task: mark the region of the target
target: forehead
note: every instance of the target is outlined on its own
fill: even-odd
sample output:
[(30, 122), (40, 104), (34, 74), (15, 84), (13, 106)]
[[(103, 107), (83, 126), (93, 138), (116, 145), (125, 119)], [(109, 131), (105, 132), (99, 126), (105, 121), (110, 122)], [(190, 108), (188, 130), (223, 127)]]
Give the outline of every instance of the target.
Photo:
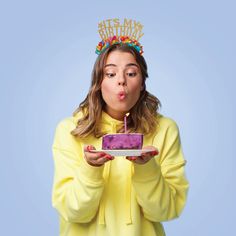
[(125, 66), (129, 64), (136, 64), (138, 65), (135, 58), (132, 54), (128, 52), (126, 52), (116, 51), (118, 50), (110, 52), (105, 62), (105, 66), (109, 64), (113, 64), (117, 66), (121, 66), (121, 67)]

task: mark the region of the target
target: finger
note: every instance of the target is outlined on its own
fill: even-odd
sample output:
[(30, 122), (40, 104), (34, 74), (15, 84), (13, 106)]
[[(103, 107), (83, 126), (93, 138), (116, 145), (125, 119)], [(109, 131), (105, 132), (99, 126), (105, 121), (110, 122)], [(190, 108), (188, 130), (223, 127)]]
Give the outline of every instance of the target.
[(92, 145), (85, 145), (84, 147), (84, 151), (87, 152), (89, 152), (91, 150), (95, 150), (96, 148)]
[(136, 161), (136, 163), (143, 164), (147, 162), (154, 157), (148, 154), (147, 156), (146, 152), (143, 156), (143, 153), (140, 157), (139, 155)]
[(154, 156), (159, 154), (158, 150), (156, 150), (152, 152), (151, 155)]
[(102, 152), (94, 154), (97, 156), (91, 155), (92, 153), (87, 154), (87, 160), (90, 160), (88, 161), (96, 165), (100, 165), (105, 163), (106, 162), (110, 160), (113, 160), (114, 158), (114, 157), (105, 153)]
[[(144, 149), (142, 150), (146, 150), (144, 152), (148, 153), (152, 153), (153, 152), (154, 153), (155, 152), (159, 153), (157, 148), (153, 146), (146, 146), (142, 148)], [(158, 154), (153, 154), (156, 155)]]
[(152, 154), (151, 156), (150, 154), (151, 153), (147, 154), (142, 154), (140, 157), (140, 161), (141, 159), (143, 163), (145, 163), (149, 161), (149, 160), (153, 158)]
[(107, 154), (103, 156), (105, 157), (104, 158), (108, 159), (109, 160), (113, 160), (114, 158), (115, 157), (108, 154)]
[(106, 153), (101, 152), (97, 153), (92, 153), (90, 152), (86, 154), (87, 158), (89, 158), (92, 162), (92, 160), (96, 160), (94, 161), (98, 160), (98, 159), (103, 157), (106, 156)]
[(105, 157), (100, 157), (93, 162), (97, 165), (102, 165), (107, 162), (113, 159), (112, 156), (108, 155), (103, 156)]
[(99, 158), (91, 161), (94, 165), (103, 165), (106, 159), (102, 157)]
[(96, 163), (98, 159), (103, 157), (103, 156), (107, 154), (103, 153), (97, 153), (85, 152), (84, 155), (85, 158), (88, 163), (92, 163), (92, 165), (96, 165)]
[(134, 157), (127, 157), (127, 159), (133, 163), (139, 164), (143, 164), (146, 163), (146, 160), (144, 160), (140, 157), (142, 156), (136, 156)]
[(126, 159), (130, 161), (134, 161), (137, 160), (137, 156), (127, 156)]
[(151, 156), (152, 157), (159, 154), (158, 150), (152, 150), (154, 151), (144, 152), (143, 151), (142, 156), (145, 157)]

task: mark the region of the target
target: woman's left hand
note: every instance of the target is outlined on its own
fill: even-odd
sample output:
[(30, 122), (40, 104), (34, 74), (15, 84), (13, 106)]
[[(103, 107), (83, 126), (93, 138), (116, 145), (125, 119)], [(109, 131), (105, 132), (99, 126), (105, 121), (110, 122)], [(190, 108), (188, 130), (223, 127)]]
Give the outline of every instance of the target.
[(143, 149), (148, 149), (152, 151), (144, 152), (140, 155), (142, 156), (130, 156), (126, 157), (126, 159), (134, 163), (140, 164), (144, 164), (146, 163), (159, 153), (157, 149), (153, 146), (145, 146), (147, 147), (143, 147)]

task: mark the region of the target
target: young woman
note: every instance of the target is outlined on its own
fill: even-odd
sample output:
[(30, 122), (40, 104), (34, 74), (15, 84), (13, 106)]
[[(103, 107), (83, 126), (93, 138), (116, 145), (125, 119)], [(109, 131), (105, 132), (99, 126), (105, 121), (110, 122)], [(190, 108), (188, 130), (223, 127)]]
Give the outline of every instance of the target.
[[(180, 139), (177, 125), (172, 119), (164, 117), (157, 112), (160, 104), (158, 99), (146, 90), (147, 66), (144, 58), (136, 48), (129, 44), (123, 43), (115, 43), (105, 48), (96, 60), (92, 75), (92, 82), (88, 95), (75, 112), (73, 116), (62, 121), (57, 127), (53, 146), (53, 152), (55, 164), (55, 173), (52, 199), (53, 205), (60, 214), (60, 236), (125, 236), (161, 236), (165, 235), (161, 222), (170, 220), (179, 216), (185, 204), (188, 185), (184, 172), (185, 161), (182, 153)], [(127, 119), (128, 131), (133, 133), (138, 132), (144, 134), (144, 143), (143, 148), (152, 150), (136, 157), (114, 157), (102, 152), (93, 152), (92, 149), (101, 149), (101, 142), (103, 134), (124, 132), (124, 125), (123, 120), (126, 113), (130, 113)]]

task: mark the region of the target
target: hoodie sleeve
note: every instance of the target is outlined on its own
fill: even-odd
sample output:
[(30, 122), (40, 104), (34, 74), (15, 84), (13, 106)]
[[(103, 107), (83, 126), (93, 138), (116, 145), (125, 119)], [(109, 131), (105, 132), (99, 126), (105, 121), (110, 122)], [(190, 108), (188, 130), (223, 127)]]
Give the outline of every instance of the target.
[(103, 171), (103, 167), (94, 167), (89, 165), (84, 159), (83, 148), (80, 142), (70, 134), (71, 130), (75, 127), (71, 120), (68, 119), (61, 122), (58, 126), (56, 130), (53, 146), (54, 170), (54, 180), (52, 194), (52, 204), (66, 221), (72, 222), (83, 223), (90, 222), (97, 213), (101, 196), (104, 188)]
[(170, 220), (179, 216), (183, 209), (185, 204), (188, 187), (188, 181), (186, 180), (184, 170), (185, 162), (181, 148), (178, 128), (174, 121), (171, 121), (166, 128), (161, 127), (152, 144), (159, 149), (160, 154), (144, 165), (134, 164), (134, 174), (132, 180), (135, 191), (137, 196), (137, 200), (142, 209), (144, 216), (151, 221), (158, 222)]

